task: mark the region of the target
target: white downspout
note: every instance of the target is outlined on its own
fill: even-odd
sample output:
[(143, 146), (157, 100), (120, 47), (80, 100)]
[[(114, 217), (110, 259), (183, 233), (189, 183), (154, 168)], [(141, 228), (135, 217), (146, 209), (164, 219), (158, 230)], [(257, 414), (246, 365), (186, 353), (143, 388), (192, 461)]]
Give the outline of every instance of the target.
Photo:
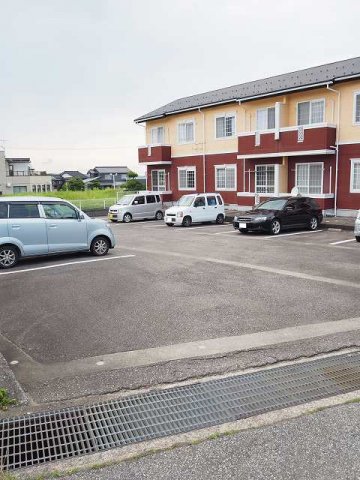
[(197, 108), (200, 114), (201, 112), (203, 121), (202, 124), (203, 150), (202, 156), (203, 158), (203, 190), (205, 194), (206, 192), (206, 164), (205, 145), (205, 115), (201, 108)]
[(332, 88), (327, 83), (327, 89), (337, 94), (338, 96), (337, 118), (336, 139), (336, 144), (335, 148), (336, 154), (335, 179), (334, 203), (334, 215), (337, 216), (337, 208), (338, 186), (338, 178), (339, 156), (339, 148), (340, 126), (340, 114), (341, 96), (341, 92), (337, 90)]

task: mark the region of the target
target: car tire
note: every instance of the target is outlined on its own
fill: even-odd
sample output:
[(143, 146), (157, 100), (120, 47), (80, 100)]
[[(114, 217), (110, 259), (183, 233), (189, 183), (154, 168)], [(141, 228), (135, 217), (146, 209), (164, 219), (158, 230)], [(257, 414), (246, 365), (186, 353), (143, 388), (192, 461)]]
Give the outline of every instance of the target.
[(94, 256), (106, 256), (110, 248), (110, 243), (109, 239), (103, 236), (97, 236), (99, 237), (95, 237), (91, 244), (90, 251)]
[(221, 225), (223, 224), (225, 219), (223, 214), (219, 214), (218, 216), (217, 214), (216, 223), (216, 224)]
[(359, 242), (360, 242), (360, 236), (355, 236), (356, 241)]
[(192, 220), (190, 216), (185, 216), (182, 222), (182, 226), (186, 227), (190, 227), (192, 223)]
[(313, 218), (312, 216), (309, 222), (309, 229), (313, 231), (317, 229), (318, 227), (318, 221), (317, 217), (313, 216)]
[(132, 215), (129, 213), (125, 213), (123, 217), (123, 222), (126, 223), (130, 223), (132, 220)]
[(8, 269), (14, 267), (18, 262), (19, 257), (19, 253), (16, 247), (12, 245), (3, 245), (0, 249), (0, 269)]
[(164, 216), (162, 211), (157, 211), (155, 215), (155, 219), (158, 220), (163, 220), (163, 218)]
[(270, 231), (272, 235), (278, 235), (281, 231), (281, 224), (279, 220), (277, 219), (273, 219), (270, 226)]
[(169, 227), (173, 227), (175, 225), (172, 223), (167, 223), (165, 224)]
[(239, 228), (239, 232), (242, 234), (247, 234), (248, 233), (248, 229), (241, 228), (240, 230)]

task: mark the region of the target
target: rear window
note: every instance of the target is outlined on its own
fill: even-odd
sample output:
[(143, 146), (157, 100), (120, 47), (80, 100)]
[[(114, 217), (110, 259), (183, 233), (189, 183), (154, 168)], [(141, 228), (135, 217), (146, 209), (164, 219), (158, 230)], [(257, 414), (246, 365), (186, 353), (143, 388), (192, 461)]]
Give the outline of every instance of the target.
[(15, 202), (17, 203), (10, 204), (9, 213), (9, 218), (39, 218), (40, 216), (38, 206), (38, 204), (25, 203)]
[(217, 198), (218, 202), (219, 205), (223, 205), (223, 203), (222, 199), (218, 194)]
[(148, 204), (152, 203), (156, 203), (155, 195), (148, 195), (146, 196), (147, 202)]
[(160, 196), (158, 195), (156, 195), (156, 199), (159, 204), (160, 202)]
[(4, 203), (0, 203), (0, 219), (3, 219), (8, 217), (8, 204)]
[(320, 209), (319, 205), (318, 205), (317, 201), (311, 198), (308, 198), (306, 202), (307, 203), (309, 204), (311, 208), (316, 209)]
[(216, 198), (215, 196), (208, 196), (207, 198), (207, 202), (209, 206), (215, 206), (217, 205)]

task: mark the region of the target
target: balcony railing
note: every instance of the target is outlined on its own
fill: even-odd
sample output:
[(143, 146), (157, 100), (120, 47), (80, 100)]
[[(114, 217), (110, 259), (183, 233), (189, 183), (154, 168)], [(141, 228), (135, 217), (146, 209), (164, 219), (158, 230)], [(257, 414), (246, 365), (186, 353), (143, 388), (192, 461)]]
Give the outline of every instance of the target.
[(171, 164), (171, 145), (148, 145), (147, 146), (139, 147), (138, 151), (138, 155), (139, 163), (148, 164)]
[(271, 154), (293, 152), (299, 152), (299, 156), (303, 151), (322, 151), (325, 153), (334, 147), (336, 139), (336, 126), (327, 124), (319, 124), (317, 125), (308, 125), (282, 128), (276, 131), (274, 130), (241, 133), (238, 138), (238, 151), (239, 155), (252, 155)]

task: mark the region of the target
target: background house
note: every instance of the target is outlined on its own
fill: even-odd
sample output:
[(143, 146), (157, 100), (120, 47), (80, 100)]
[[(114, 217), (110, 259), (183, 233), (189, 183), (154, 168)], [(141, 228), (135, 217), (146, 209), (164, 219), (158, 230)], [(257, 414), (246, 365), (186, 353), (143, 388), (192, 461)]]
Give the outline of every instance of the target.
[(64, 171), (58, 174), (51, 174), (52, 180), (52, 185), (54, 190), (58, 190), (64, 186), (66, 182), (67, 182), (73, 178), (79, 178), (83, 181), (87, 179), (87, 175), (84, 174), (78, 171)]
[(93, 181), (98, 181), (101, 189), (114, 187), (117, 188), (124, 184), (128, 179), (128, 175), (129, 171), (128, 167), (124, 166), (97, 166), (87, 172), (88, 178), (86, 183)]
[(0, 195), (20, 193), (36, 193), (52, 191), (52, 180), (50, 175), (43, 171), (37, 171), (32, 168), (30, 158), (6, 158), (4, 149), (0, 153)]

